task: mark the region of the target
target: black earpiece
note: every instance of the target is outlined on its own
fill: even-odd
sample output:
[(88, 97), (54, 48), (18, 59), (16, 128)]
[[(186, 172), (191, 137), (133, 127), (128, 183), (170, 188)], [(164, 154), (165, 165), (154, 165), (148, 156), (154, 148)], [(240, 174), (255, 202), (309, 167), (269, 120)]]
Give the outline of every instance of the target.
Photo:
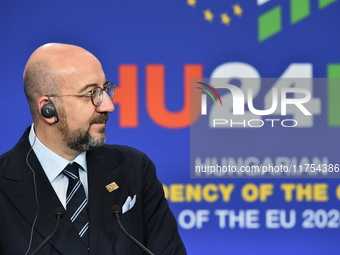
[(58, 114), (55, 106), (51, 99), (47, 94), (46, 96), (48, 97), (49, 101), (50, 102), (42, 106), (41, 111), (41, 115), (46, 118), (49, 118), (56, 117), (56, 119), (55, 123), (59, 122)]

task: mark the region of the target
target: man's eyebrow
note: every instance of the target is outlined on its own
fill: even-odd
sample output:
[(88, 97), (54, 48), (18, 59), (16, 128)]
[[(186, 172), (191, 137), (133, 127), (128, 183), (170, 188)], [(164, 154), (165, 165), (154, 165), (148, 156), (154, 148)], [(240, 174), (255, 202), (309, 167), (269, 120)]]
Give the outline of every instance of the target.
[(98, 87), (98, 84), (94, 83), (96, 84), (89, 84), (83, 87), (79, 92), (83, 92), (89, 89), (89, 88), (93, 88)]

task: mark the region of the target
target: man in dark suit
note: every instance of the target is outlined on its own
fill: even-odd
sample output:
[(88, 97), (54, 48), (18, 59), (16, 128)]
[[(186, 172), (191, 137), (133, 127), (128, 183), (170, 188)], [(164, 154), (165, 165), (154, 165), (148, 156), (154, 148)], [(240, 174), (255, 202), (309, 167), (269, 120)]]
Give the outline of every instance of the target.
[[(105, 128), (109, 113), (115, 111), (112, 102), (114, 94), (114, 85), (106, 81), (104, 72), (98, 59), (89, 52), (78, 46), (54, 43), (41, 46), (29, 58), (24, 73), (24, 88), (29, 104), (34, 124), (28, 128), (14, 148), (0, 156), (0, 254), (31, 254), (53, 231), (57, 223), (56, 208), (66, 208), (56, 233), (40, 250), (39, 254), (130, 254), (135, 255), (144, 254), (143, 250), (134, 244), (121, 232), (110, 208), (116, 204), (122, 211), (120, 218), (123, 225), (128, 232), (155, 254), (187, 254), (179, 235), (175, 219), (169, 208), (161, 185), (156, 176), (154, 163), (143, 153), (130, 147), (113, 145), (105, 145)], [(73, 213), (70, 207), (82, 200), (82, 204)]]

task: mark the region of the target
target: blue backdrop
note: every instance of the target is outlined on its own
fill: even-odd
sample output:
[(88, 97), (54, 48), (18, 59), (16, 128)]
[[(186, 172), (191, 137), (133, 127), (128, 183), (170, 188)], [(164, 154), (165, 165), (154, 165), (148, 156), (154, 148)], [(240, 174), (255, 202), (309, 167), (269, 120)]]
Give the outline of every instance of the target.
[[(117, 85), (116, 111), (111, 115), (107, 129), (108, 143), (125, 144), (135, 147), (147, 153), (157, 165), (158, 175), (164, 186), (171, 207), (178, 221), (180, 232), (189, 254), (338, 254), (340, 179), (313, 179), (230, 179), (220, 178), (198, 179), (190, 178), (190, 121), (188, 109), (188, 95), (183, 88), (190, 85), (190, 78), (216, 77), (216, 70), (224, 64), (237, 65), (252, 71), (262, 78), (283, 77), (287, 70), (289, 76), (308, 78), (329, 78), (340, 77), (340, 19), (340, 1), (336, 0), (215, 0), (145, 1), (127, 0), (21, 1), (0, 0), (0, 34), (1, 128), (0, 154), (6, 151), (15, 144), (25, 129), (32, 121), (23, 91), (22, 74), (27, 59), (36, 48), (48, 42), (59, 42), (79, 45), (93, 53), (102, 63), (108, 79)], [(319, 162), (337, 164), (339, 122), (340, 117), (337, 97), (340, 93), (340, 86), (333, 83), (318, 86), (313, 83), (313, 98), (318, 98), (319, 102), (312, 124), (288, 132), (284, 129), (275, 128), (275, 137), (268, 128), (252, 130), (239, 128), (226, 130), (224, 156), (229, 160), (242, 158), (242, 163), (253, 156), (262, 162), (270, 159), (272, 163), (283, 161), (297, 164)], [(257, 97), (259, 110), (263, 106), (264, 98), (271, 87), (262, 86)], [(223, 69), (231, 78), (236, 68)]]

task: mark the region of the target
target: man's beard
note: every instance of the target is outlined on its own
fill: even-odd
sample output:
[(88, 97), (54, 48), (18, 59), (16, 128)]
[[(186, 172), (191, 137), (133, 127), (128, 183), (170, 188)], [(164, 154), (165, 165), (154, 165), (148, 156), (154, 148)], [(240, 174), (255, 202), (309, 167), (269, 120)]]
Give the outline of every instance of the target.
[(105, 131), (105, 127), (98, 132), (103, 135), (99, 137), (93, 136), (90, 132), (90, 128), (92, 124), (97, 123), (102, 123), (108, 120), (108, 113), (100, 113), (100, 115), (92, 119), (87, 130), (81, 128), (71, 131), (67, 125), (66, 116), (64, 109), (60, 109), (58, 112), (60, 121), (58, 124), (58, 130), (63, 134), (63, 140), (67, 145), (70, 149), (81, 152), (89, 150), (94, 147), (100, 147), (105, 143), (106, 139)]

